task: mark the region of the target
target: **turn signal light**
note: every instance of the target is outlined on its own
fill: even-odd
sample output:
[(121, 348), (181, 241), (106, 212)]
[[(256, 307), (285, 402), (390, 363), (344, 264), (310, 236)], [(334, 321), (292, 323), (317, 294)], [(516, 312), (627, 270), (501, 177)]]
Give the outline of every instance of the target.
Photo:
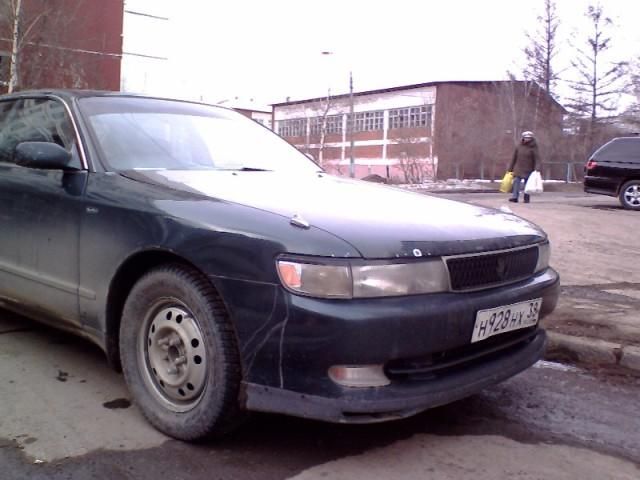
[(288, 286), (295, 289), (300, 288), (302, 284), (301, 277), (301, 267), (299, 264), (287, 262), (278, 262), (278, 269), (283, 282)]

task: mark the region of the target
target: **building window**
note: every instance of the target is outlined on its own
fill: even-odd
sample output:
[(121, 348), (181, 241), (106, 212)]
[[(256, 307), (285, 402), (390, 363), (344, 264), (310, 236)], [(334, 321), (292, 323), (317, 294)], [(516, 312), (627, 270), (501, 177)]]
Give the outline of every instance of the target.
[(370, 111), (368, 112), (364, 112), (356, 113), (355, 115), (354, 132), (374, 131), (379, 130), (383, 130), (384, 116), (384, 111)]
[(432, 105), (424, 105), (426, 106), (415, 107), (411, 107), (389, 110), (389, 128), (392, 129), (400, 128), (431, 127), (432, 113)]
[(280, 136), (287, 137), (293, 137), (306, 136), (306, 118), (298, 118), (292, 119), (282, 120), (278, 121), (278, 132)]
[[(342, 134), (342, 115), (332, 115), (325, 117), (326, 124), (325, 134)], [(309, 119), (310, 123), (310, 135), (321, 135), (322, 133), (323, 117), (314, 117)]]
[(341, 115), (327, 116), (326, 133), (331, 134), (342, 134), (343, 116)]
[(313, 117), (309, 119), (309, 131), (310, 135), (317, 135), (321, 134), (322, 124), (322, 118), (320, 117)]

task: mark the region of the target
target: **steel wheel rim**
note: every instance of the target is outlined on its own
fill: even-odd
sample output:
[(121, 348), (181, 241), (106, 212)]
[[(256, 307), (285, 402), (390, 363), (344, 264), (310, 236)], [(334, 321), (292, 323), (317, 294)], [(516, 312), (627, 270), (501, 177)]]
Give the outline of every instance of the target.
[(142, 373), (153, 395), (169, 409), (179, 413), (192, 409), (199, 401), (206, 389), (208, 361), (202, 332), (195, 316), (184, 306), (174, 302), (164, 301), (151, 310), (143, 323), (138, 350)]
[(634, 184), (626, 188), (624, 192), (624, 199), (626, 203), (632, 206), (636, 207), (640, 206), (640, 185)]

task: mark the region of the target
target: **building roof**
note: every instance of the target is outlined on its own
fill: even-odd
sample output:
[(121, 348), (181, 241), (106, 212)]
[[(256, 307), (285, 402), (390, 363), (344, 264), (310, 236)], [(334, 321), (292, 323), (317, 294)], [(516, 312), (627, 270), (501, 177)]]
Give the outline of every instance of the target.
[(234, 97), (217, 102), (215, 105), (223, 106), (237, 110), (241, 110), (249, 112), (253, 112), (266, 113), (271, 114), (272, 110), (271, 106), (267, 104), (261, 104), (260, 102), (256, 102), (253, 98), (245, 99), (238, 97)]
[[(524, 80), (476, 80), (464, 81), (460, 80), (458, 81), (437, 81), (414, 84), (390, 87), (379, 89), (357, 92), (353, 92), (353, 96), (356, 97), (414, 89), (428, 87), (443, 85), (460, 85), (477, 84), (475, 85), (513, 82), (522, 83), (527, 82)], [(292, 105), (303, 104), (311, 102), (323, 101), (327, 97), (318, 97), (270, 104), (273, 108)], [(350, 93), (336, 95), (331, 95), (331, 99), (338, 99), (349, 98)], [(548, 97), (560, 108), (564, 111), (567, 110), (551, 96)]]

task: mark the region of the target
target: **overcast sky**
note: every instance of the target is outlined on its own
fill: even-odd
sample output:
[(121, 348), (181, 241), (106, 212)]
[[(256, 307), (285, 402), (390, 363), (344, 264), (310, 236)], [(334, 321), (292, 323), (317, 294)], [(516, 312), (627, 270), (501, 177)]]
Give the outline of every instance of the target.
[[(325, 95), (329, 87), (333, 93), (347, 93), (349, 72), (353, 73), (355, 91), (440, 80), (483, 80), (504, 79), (507, 71), (521, 72), (522, 49), (526, 43), (525, 32), (536, 30), (536, 15), (542, 14), (544, 0), (400, 0), (388, 1), (324, 0), (318, 3), (299, 0), (235, 0), (229, 1), (184, 0), (165, 3), (170, 31), (162, 45), (173, 73), (171, 94), (217, 102), (229, 98), (254, 98), (260, 104)], [(612, 60), (627, 60), (640, 57), (640, 0), (600, 0), (606, 14), (616, 25), (609, 30), (612, 37)], [(557, 8), (561, 23), (559, 32), (560, 48), (565, 54), (557, 66), (566, 68), (571, 50), (567, 42), (572, 34), (576, 44), (584, 43), (589, 31), (584, 16), (589, 0), (557, 0)], [(128, 5), (146, 0), (128, 0)], [(321, 55), (327, 50), (333, 55)]]

